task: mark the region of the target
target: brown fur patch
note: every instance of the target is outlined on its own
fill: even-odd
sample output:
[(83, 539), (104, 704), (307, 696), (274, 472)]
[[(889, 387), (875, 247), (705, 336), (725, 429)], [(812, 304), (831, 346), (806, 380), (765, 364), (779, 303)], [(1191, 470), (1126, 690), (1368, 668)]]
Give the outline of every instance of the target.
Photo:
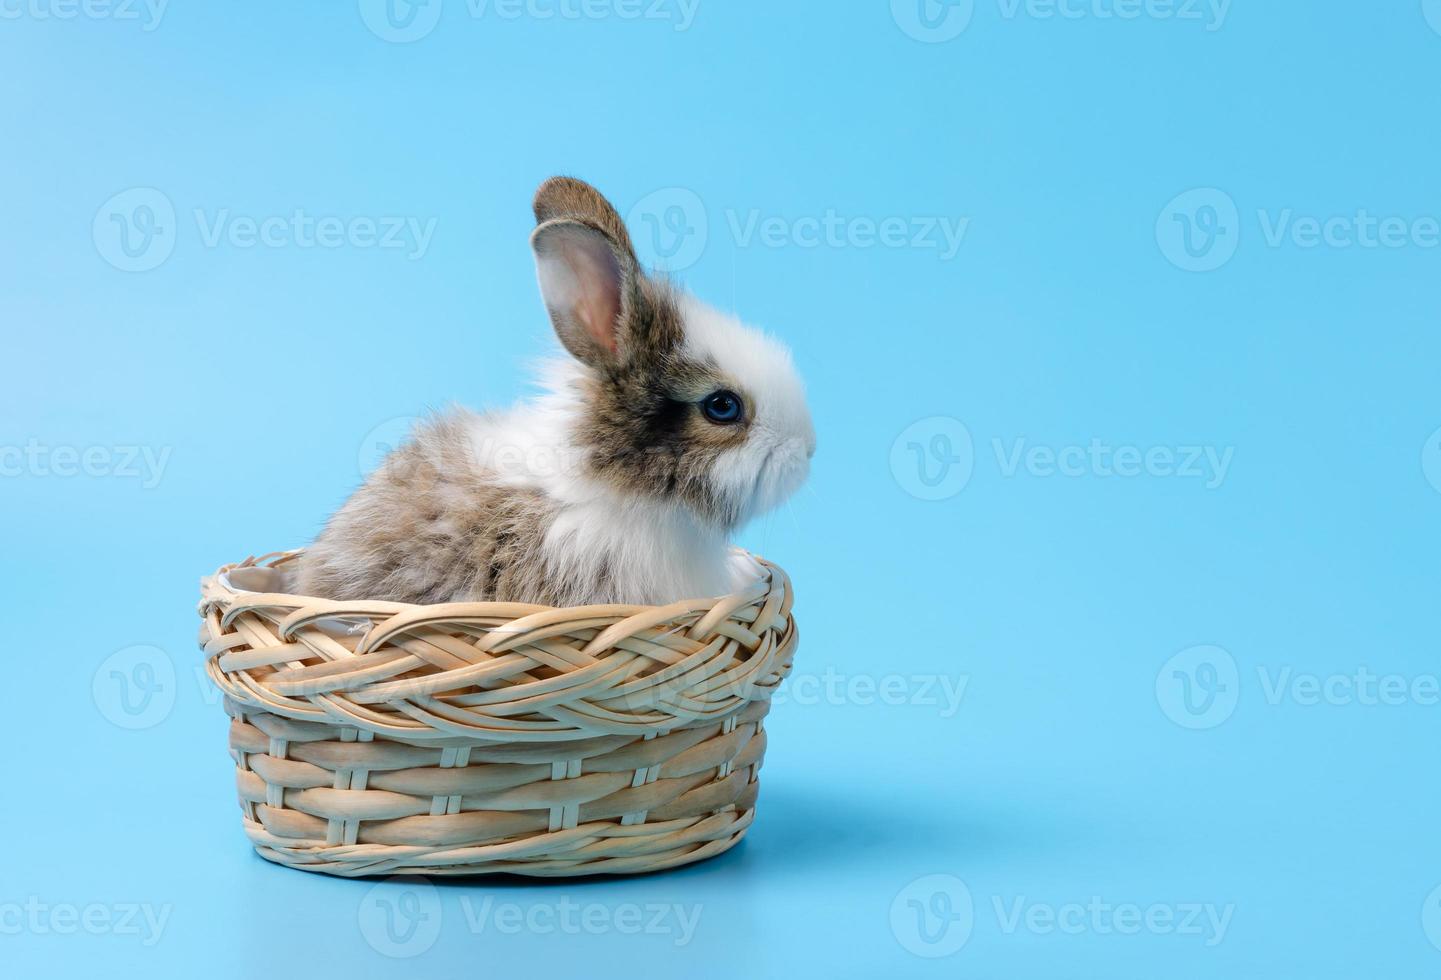
[(474, 416), (464, 411), (436, 418), (420, 428), (411, 441), (399, 447), (336, 514), (302, 557), (298, 582), (300, 593), (339, 599), (387, 598), (393, 601), (433, 603), (467, 598), (559, 604), (566, 599), (566, 585), (547, 576), (541, 548), (552, 514), (552, 505), (537, 492), (500, 487), (476, 481), (469, 435)]
[(591, 185), (572, 177), (558, 176), (547, 179), (538, 189), (533, 202), (533, 211), (538, 225), (557, 218), (570, 218), (586, 222), (601, 229), (634, 260), (634, 249), (627, 230), (619, 214), (606, 198)]

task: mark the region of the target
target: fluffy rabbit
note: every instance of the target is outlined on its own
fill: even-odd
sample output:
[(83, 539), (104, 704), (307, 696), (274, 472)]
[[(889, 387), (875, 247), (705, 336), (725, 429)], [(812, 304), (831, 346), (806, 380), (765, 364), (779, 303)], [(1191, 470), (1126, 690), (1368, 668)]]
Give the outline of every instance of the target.
[(602, 603), (652, 604), (725, 594), (754, 580), (759, 570), (728, 544), (729, 535), (747, 520), (785, 500), (805, 479), (816, 442), (802, 387), (784, 346), (641, 270), (622, 219), (599, 192), (581, 181), (557, 176), (542, 184), (533, 203), (538, 225), (531, 238), (541, 293), (558, 337), (569, 354), (548, 367), (545, 394), (508, 412), (479, 414), (457, 409), (422, 423), (339, 510), (301, 560), (297, 591), (306, 595), (429, 603), (469, 600), (519, 601), (559, 605)]

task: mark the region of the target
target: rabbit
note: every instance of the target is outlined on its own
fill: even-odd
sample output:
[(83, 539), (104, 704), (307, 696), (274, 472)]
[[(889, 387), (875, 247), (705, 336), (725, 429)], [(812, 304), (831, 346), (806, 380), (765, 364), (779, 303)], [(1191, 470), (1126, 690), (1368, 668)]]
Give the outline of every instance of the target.
[(299, 560), (296, 591), (306, 596), (422, 603), (489, 600), (559, 606), (602, 604), (653, 605), (726, 595), (757, 580), (762, 570), (728, 540), (745, 522), (785, 501), (807, 478), (817, 442), (802, 383), (783, 344), (694, 298), (667, 278), (643, 272), (622, 219), (598, 190), (575, 178), (554, 177), (541, 184), (533, 203), (537, 225), (530, 238), (545, 308), (565, 353), (546, 365), (541, 395), (506, 412), (477, 413), (456, 407), (417, 425), (408, 442), (395, 449), (333, 517)]

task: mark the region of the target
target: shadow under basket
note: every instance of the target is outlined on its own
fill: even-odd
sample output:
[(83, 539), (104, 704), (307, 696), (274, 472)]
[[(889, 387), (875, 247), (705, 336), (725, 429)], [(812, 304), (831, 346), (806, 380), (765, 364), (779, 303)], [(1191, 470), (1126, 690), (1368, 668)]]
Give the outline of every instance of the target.
[(224, 567), (202, 581), (200, 639), (210, 677), (223, 693), (245, 831), (262, 857), (299, 869), (338, 875), (506, 873), (539, 876), (641, 873), (692, 863), (723, 852), (739, 841), (754, 818), (770, 696), (789, 671), (797, 640), (790, 583), (781, 568), (759, 560), (756, 584), (732, 596), (653, 607), (613, 605), (563, 608), (495, 601), (423, 605), (376, 601), (331, 601), (286, 593), (299, 552), (286, 552)]

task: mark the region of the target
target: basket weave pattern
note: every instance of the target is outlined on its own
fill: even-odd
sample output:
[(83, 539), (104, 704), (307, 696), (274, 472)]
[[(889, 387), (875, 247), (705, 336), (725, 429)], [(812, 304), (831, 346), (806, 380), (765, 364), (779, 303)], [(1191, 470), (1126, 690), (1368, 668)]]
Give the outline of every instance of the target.
[(734, 846), (753, 820), (770, 695), (789, 671), (797, 640), (789, 579), (779, 567), (761, 562), (765, 577), (738, 595), (658, 607), (613, 605), (566, 608), (492, 602), (433, 605), (324, 600), (274, 592), (237, 592), (225, 576), (241, 569), (282, 573), (297, 551), (229, 565), (202, 582), (200, 639), (210, 676), (223, 693), (245, 830), (261, 856), (293, 867), (339, 875), (512, 873), (549, 876), (652, 871), (704, 859)]

